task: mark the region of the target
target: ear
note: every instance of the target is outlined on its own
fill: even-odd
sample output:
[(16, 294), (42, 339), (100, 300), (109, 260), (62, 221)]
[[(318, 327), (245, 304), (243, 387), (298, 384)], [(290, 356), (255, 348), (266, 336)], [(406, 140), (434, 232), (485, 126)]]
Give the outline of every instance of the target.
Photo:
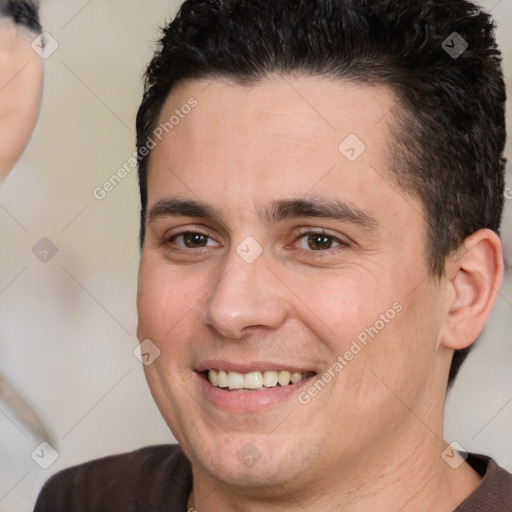
[(0, 181), (7, 176), (23, 151), (29, 140), (38, 117), (41, 97), (43, 70), (41, 58), (31, 46), (31, 42), (36, 36), (8, 20), (0, 19)]
[(462, 349), (471, 345), (481, 333), (489, 317), (495, 302), (503, 277), (504, 269), (503, 252), (501, 240), (493, 231), (486, 229), (481, 229), (465, 239), (461, 247), (455, 252), (453, 257), (447, 259), (445, 275), (447, 279), (447, 305), (446, 320), (441, 341), (445, 347), (453, 349)]

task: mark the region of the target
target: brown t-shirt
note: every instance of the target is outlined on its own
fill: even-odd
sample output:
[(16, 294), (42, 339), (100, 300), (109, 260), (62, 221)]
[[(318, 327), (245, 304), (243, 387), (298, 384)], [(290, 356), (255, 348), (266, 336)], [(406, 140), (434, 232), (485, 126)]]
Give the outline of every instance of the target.
[[(178, 445), (160, 445), (143, 448), (129, 453), (111, 456), (85, 463), (59, 472), (47, 481), (38, 498), (33, 512), (186, 512), (188, 498), (192, 485), (192, 476), (190, 464)], [(478, 487), (454, 512), (512, 512), (512, 475), (500, 467), (490, 458), (480, 455), (469, 454), (467, 461), (483, 478)]]

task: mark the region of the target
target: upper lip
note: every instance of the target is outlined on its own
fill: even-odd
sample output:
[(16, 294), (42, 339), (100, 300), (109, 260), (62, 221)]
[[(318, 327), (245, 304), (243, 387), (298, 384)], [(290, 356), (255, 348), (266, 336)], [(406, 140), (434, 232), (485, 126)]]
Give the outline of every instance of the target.
[(212, 369), (221, 370), (228, 372), (237, 372), (243, 374), (259, 371), (261, 372), (268, 371), (285, 371), (305, 373), (317, 373), (313, 368), (291, 363), (282, 363), (258, 361), (250, 362), (241, 362), (222, 360), (207, 360), (209, 361), (204, 361), (196, 367), (196, 371), (201, 372)]

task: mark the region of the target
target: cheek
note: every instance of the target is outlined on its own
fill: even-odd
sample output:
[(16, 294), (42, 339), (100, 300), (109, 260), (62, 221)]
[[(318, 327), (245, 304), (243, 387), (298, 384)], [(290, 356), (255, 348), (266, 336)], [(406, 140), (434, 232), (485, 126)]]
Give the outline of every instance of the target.
[(137, 298), (138, 324), (138, 337), (140, 342), (146, 338), (154, 340), (161, 339), (163, 330), (168, 321), (166, 306), (172, 285), (166, 278), (166, 274), (159, 271), (159, 267), (153, 260), (144, 248), (142, 255), (139, 268)]
[(400, 403), (414, 404), (426, 390), (435, 370), (437, 343), (440, 331), (439, 313), (437, 314), (437, 304), (419, 291), (408, 295), (397, 296), (398, 300), (394, 302), (393, 315), (385, 315), (393, 318), (386, 322), (373, 321), (372, 327), (364, 329), (367, 345), (362, 349), (358, 367), (354, 366), (354, 370), (359, 373), (361, 385), (361, 394), (375, 397), (374, 407), (389, 400), (394, 404), (390, 411), (396, 406), (400, 412)]
[[(389, 318), (396, 316), (393, 306), (393, 293), (388, 286), (377, 287), (375, 276), (362, 272), (348, 272), (343, 274), (310, 278), (306, 277), (299, 278), (295, 276), (294, 290), (303, 304), (301, 308), (303, 314), (300, 320), (314, 330), (336, 355), (342, 354), (349, 346), (353, 340), (359, 339), (364, 341), (367, 332), (376, 322), (381, 323), (380, 315), (388, 313)], [(314, 324), (319, 327), (313, 329)]]
[(372, 389), (379, 375), (399, 390), (413, 381), (426, 379), (433, 366), (440, 323), (434, 320), (440, 317), (434, 293), (420, 285), (413, 294), (408, 292), (413, 288), (411, 281), (404, 278), (387, 279), (383, 273), (377, 280), (376, 275), (360, 272), (344, 276), (335, 276), (331, 279), (318, 280), (315, 287), (313, 281), (304, 278), (295, 282), (295, 289), (306, 305), (301, 320), (328, 348), (334, 364), (338, 356), (342, 356), (343, 372), (352, 384), (356, 381), (365, 387), (365, 381)]
[(139, 341), (148, 338), (152, 340), (158, 345), (169, 343), (176, 344), (184, 335), (184, 329), (192, 317), (197, 317), (201, 293), (201, 278), (199, 272), (192, 275), (184, 276), (178, 271), (174, 271), (157, 256), (146, 252), (142, 255), (139, 271), (137, 298), (138, 324), (138, 335)]

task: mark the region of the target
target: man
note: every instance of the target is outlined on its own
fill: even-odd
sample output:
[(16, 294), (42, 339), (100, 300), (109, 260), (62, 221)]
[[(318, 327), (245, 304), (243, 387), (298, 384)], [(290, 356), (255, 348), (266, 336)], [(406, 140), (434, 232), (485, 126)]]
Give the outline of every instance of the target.
[(165, 31), (160, 47), (147, 70), (145, 95), (137, 119), (140, 182), (142, 251), (138, 290), (139, 336), (150, 390), (180, 446), (158, 446), (87, 463), (54, 476), (43, 489), (35, 510), (212, 511), (294, 510), (393, 511), (512, 511), (512, 476), (487, 457), (459, 453), (442, 438), (444, 397), (469, 349), (480, 334), (491, 311), (504, 273), (499, 231), (504, 188), (504, 85), (490, 17), (468, 1), (316, 0), (188, 0)]

